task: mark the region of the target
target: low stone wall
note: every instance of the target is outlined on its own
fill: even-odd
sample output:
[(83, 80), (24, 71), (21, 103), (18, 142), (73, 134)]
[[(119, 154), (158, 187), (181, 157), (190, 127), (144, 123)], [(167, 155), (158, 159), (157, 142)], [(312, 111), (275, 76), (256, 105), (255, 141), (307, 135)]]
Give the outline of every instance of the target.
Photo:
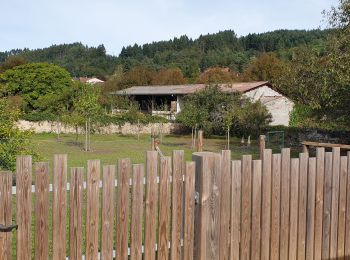
[[(156, 132), (161, 132), (164, 134), (177, 134), (182, 133), (185, 129), (182, 124), (176, 123), (155, 123), (144, 125), (141, 124), (140, 127), (135, 124), (127, 123), (121, 126), (113, 124), (106, 126), (97, 128), (96, 132), (102, 134), (122, 134), (126, 135), (131, 134), (131, 135), (142, 134), (151, 134), (152, 130)], [(58, 127), (57, 122), (42, 121), (38, 122), (32, 122), (23, 120), (19, 120), (17, 123), (18, 127), (22, 130), (29, 130), (35, 133), (58, 133)], [(75, 128), (61, 124), (60, 127), (60, 133), (75, 133)], [(78, 129), (79, 133), (83, 133), (85, 129)]]

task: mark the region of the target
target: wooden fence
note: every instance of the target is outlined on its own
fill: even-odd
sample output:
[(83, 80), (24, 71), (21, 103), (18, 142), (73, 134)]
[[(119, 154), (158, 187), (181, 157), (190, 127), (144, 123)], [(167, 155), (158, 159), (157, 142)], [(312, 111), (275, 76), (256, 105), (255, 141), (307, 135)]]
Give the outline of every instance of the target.
[[(341, 157), (339, 148), (333, 148), (332, 152), (325, 152), (324, 148), (318, 148), (316, 158), (309, 158), (307, 153), (300, 154), (299, 158), (290, 159), (290, 150), (286, 148), (274, 155), (270, 149), (265, 149), (261, 160), (252, 160), (252, 155), (244, 155), (241, 160), (231, 161), (231, 151), (224, 151), (220, 154), (205, 152), (193, 153), (193, 162), (184, 162), (184, 151), (174, 151), (172, 157), (159, 157), (156, 151), (146, 152), (146, 165), (134, 164), (128, 159), (120, 159), (117, 165), (106, 165), (101, 168), (99, 160), (88, 161), (85, 175), (84, 168), (73, 168), (67, 173), (67, 155), (56, 155), (54, 159), (52, 189), (49, 183), (49, 163), (35, 163), (33, 168), (30, 156), (18, 156), (16, 171), (16, 190), (12, 186), (12, 173), (0, 172), (0, 224), (10, 225), (13, 221), (17, 223), (15, 250), (12, 251), (12, 233), (0, 233), (0, 259), (12, 259), (14, 251), (18, 259), (83, 259), (150, 259), (331, 259), (350, 259), (350, 154)], [(15, 212), (13, 220), (12, 207)]]

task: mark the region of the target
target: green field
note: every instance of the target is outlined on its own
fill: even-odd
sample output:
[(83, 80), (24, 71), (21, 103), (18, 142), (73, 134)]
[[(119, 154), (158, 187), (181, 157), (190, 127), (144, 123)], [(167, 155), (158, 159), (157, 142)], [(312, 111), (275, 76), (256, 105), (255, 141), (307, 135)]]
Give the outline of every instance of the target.
[[(150, 135), (142, 135), (139, 140), (134, 136), (128, 136), (116, 134), (106, 135), (91, 135), (91, 145), (92, 151), (86, 152), (84, 150), (83, 136), (80, 136), (78, 142), (75, 142), (75, 136), (72, 134), (65, 134), (61, 135), (58, 141), (55, 134), (33, 134), (33, 141), (40, 156), (42, 161), (48, 161), (52, 166), (53, 154), (68, 154), (68, 167), (79, 166), (85, 166), (87, 161), (91, 159), (100, 159), (102, 164), (115, 164), (119, 158), (130, 158), (133, 163), (145, 163), (145, 152), (151, 148), (151, 139)], [(194, 152), (191, 147), (191, 136), (177, 136), (170, 135), (163, 136), (159, 147), (165, 156), (170, 156), (173, 150), (184, 150), (185, 154), (186, 160), (191, 160), (191, 155)], [(250, 147), (241, 144), (241, 140), (237, 138), (232, 138), (230, 146), (233, 159), (238, 159), (244, 154), (253, 154), (254, 159), (258, 157), (258, 149), (256, 140), (252, 140)], [(226, 148), (226, 142), (224, 138), (220, 137), (205, 138), (204, 145), (204, 150), (209, 151), (218, 152)]]

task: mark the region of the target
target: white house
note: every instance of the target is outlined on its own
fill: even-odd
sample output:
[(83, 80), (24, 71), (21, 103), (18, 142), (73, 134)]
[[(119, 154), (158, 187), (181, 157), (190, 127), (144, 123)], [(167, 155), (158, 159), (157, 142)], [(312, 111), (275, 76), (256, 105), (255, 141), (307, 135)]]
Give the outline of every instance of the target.
[[(161, 115), (173, 120), (177, 113), (181, 111), (184, 96), (191, 94), (197, 91), (203, 90), (206, 86), (205, 84), (187, 84), (185, 85), (151, 86), (136, 86), (112, 93), (110, 94), (119, 95), (126, 95), (132, 97), (138, 102), (142, 111), (152, 113), (152, 115)], [(283, 125), (288, 126), (290, 115), (294, 105), (292, 101), (282, 94), (274, 90), (269, 82), (263, 81), (265, 82), (250, 82), (226, 84), (220, 84), (219, 87), (224, 92), (241, 92), (243, 96), (250, 98), (255, 101), (259, 100), (268, 110), (272, 116), (272, 120), (271, 125)]]

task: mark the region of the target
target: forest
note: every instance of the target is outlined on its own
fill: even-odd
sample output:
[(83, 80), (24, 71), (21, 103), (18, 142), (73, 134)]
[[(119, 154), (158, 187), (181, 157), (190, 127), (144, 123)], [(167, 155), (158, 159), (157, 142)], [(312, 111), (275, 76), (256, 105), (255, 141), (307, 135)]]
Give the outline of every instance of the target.
[(123, 47), (118, 57), (107, 54), (106, 50), (103, 44), (96, 47), (89, 47), (81, 43), (64, 44), (54, 45), (47, 48), (31, 50), (27, 49), (16, 49), (8, 51), (0, 52), (0, 64), (10, 57), (15, 56), (23, 58), (28, 62), (46, 62), (58, 65), (66, 69), (73, 77), (88, 76), (96, 76), (105, 79), (115, 71), (116, 66), (122, 66), (124, 72), (128, 71), (137, 66), (144, 66), (150, 69), (158, 71), (165, 68), (179, 68), (187, 81), (194, 82), (200, 73), (211, 67), (227, 67), (236, 72), (242, 72), (258, 54), (269, 52), (274, 52), (278, 58), (285, 60), (291, 59), (294, 48), (302, 46), (313, 46), (320, 50), (324, 49), (325, 43), (331, 30), (280, 30), (258, 34), (249, 34), (245, 36), (238, 37), (232, 29), (212, 34), (202, 35), (193, 40), (186, 35), (169, 40), (140, 45), (135, 44), (131, 46)]

